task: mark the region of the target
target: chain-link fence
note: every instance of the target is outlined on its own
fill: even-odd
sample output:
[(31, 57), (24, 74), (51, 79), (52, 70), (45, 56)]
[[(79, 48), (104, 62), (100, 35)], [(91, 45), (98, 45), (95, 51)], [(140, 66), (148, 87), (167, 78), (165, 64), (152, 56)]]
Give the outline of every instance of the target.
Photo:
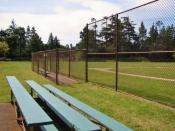
[(45, 73), (43, 72), (45, 67), (44, 58), (43, 52), (36, 52), (38, 53), (33, 53), (32, 56), (32, 67), (33, 71), (40, 73)]
[(109, 17), (105, 17), (101, 20), (92, 19), (92, 23), (88, 24), (86, 28), (86, 40), (88, 52), (88, 81), (95, 82), (110, 87), (124, 91), (139, 96), (162, 103), (168, 105), (175, 107), (175, 37), (175, 15), (174, 17), (175, 10), (174, 6), (175, 2), (174, 0), (157, 0), (145, 4), (125, 11)]
[(53, 73), (57, 81), (59, 74), (60, 74), (100, 84), (113, 89), (122, 91), (162, 103), (170, 106), (175, 107), (175, 65), (175, 8), (174, 9), (175, 1), (173, 0), (156, 0), (145, 4), (116, 14), (109, 17), (105, 17), (100, 20), (92, 19), (92, 23), (87, 24), (81, 37), (82, 38), (81, 43), (86, 45), (86, 50), (58, 50), (33, 53), (33, 71), (45, 74)]
[[(53, 80), (57, 83), (62, 83), (61, 80), (62, 79), (67, 78), (62, 76), (72, 77), (73, 78), (77, 78), (81, 80), (85, 80), (85, 74), (86, 70), (85, 66), (86, 60), (85, 58), (86, 54), (86, 50), (68, 50), (54, 49), (56, 50), (51, 50), (33, 53), (32, 56), (32, 65), (33, 71), (34, 71), (47, 77), (48, 77)], [(62, 78), (60, 79), (59, 79), (60, 77)]]
[(69, 73), (71, 77), (73, 77), (87, 81), (86, 80), (86, 70), (87, 72), (86, 67), (86, 61), (87, 63), (86, 58), (87, 55), (85, 54), (87, 53), (86, 50), (71, 50), (70, 53), (70, 62), (71, 60), (70, 69), (70, 73)]
[(94, 19), (92, 19), (92, 23), (87, 25), (88, 31), (87, 29), (88, 57), (88, 79), (90, 82), (94, 82), (99, 84), (108, 86), (109, 87), (114, 87), (115, 89), (116, 81), (116, 63), (117, 61), (115, 60), (116, 44), (116, 25), (117, 23), (116, 18), (115, 16), (112, 16), (108, 17), (104, 17), (104, 19), (97, 21)]

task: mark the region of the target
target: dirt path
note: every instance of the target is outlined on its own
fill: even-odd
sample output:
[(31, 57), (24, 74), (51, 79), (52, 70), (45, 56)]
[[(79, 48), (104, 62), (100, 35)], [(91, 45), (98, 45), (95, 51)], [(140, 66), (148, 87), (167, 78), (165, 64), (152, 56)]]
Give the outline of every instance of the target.
[[(64, 85), (69, 85), (77, 83), (77, 81), (76, 80), (60, 74), (58, 76), (58, 80), (59, 84)], [(54, 73), (48, 73), (47, 76), (47, 78), (55, 82), (56, 80), (56, 74)]]
[[(69, 78), (68, 76), (61, 74), (58, 75), (58, 80), (59, 84), (64, 85), (69, 85), (77, 83), (77, 80), (73, 79), (74, 78)], [(52, 72), (48, 72), (47, 70), (47, 77), (45, 77), (54, 82), (56, 81), (56, 73)], [(42, 74), (44, 76), (45, 71), (41, 68), (39, 70), (41, 75)]]
[[(119, 75), (129, 76), (134, 77), (147, 78), (145, 79), (159, 80), (166, 81), (175, 82), (175, 79), (171, 79), (158, 77), (147, 76), (134, 74), (126, 73), (119, 72)], [(109, 70), (113, 68), (88, 68), (91, 70), (95, 70), (105, 72), (116, 74), (114, 73), (116, 72)]]
[(0, 103), (0, 131), (22, 131), (22, 130), (18, 123), (17, 122), (15, 113), (15, 109), (14, 108), (11, 104), (12, 103)]

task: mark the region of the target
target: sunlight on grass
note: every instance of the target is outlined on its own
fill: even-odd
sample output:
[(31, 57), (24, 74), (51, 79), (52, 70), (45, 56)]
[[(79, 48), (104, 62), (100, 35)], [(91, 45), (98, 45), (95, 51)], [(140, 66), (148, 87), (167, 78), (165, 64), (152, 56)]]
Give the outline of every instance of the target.
[[(68, 86), (57, 86), (57, 87), (71, 95), (75, 97), (100, 111), (110, 116), (135, 130), (141, 130), (150, 131), (157, 130), (166, 131), (164, 130), (170, 131), (175, 130), (175, 111), (169, 109), (161, 105), (145, 101), (132, 96), (121, 93), (117, 93), (107, 88), (103, 88), (98, 85), (90, 83), (81, 83)], [(25, 80), (32, 79), (36, 81), (41, 84), (51, 84), (56, 86), (54, 83), (35, 73), (31, 71), (31, 62), (0, 62), (0, 102), (9, 102), (10, 96), (9, 87), (5, 78), (6, 75), (15, 75), (20, 81), (28, 90), (30, 89), (25, 82)], [(122, 87), (125, 88), (127, 87)]]
[[(123, 91), (134, 94), (135, 95), (143, 97), (147, 99), (156, 101), (169, 106), (175, 107), (175, 101), (174, 103), (175, 97), (175, 82), (158, 80), (147, 79), (143, 78), (120, 75), (119, 73), (118, 84), (118, 88)], [(119, 72), (135, 74), (152, 76), (157, 77), (169, 78), (174, 79), (175, 75), (175, 64), (174, 62), (170, 63), (158, 62), (119, 62)], [(101, 84), (101, 85), (108, 86), (114, 89), (115, 89), (115, 74), (113, 73), (96, 70), (93, 70), (89, 69), (89, 81)], [(112, 68), (114, 72), (115, 68), (115, 62), (110, 61), (106, 61), (104, 62), (90, 62), (89, 64), (89, 68), (101, 68), (99, 69), (108, 68)]]

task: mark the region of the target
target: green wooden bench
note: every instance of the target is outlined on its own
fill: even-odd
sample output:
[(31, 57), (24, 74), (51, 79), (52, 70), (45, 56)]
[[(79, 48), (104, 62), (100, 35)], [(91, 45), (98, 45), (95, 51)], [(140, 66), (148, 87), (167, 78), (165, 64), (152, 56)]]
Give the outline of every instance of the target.
[(83, 103), (67, 94), (60, 90), (50, 85), (44, 85), (47, 89), (55, 95), (63, 99), (67, 102), (80, 110), (94, 119), (102, 125), (106, 127), (107, 129), (115, 131), (117, 130), (122, 131), (131, 131), (131, 129), (120, 123), (104, 114)]
[(52, 124), (48, 124), (50, 125), (46, 125), (40, 126), (40, 127), (42, 131), (58, 131), (58, 129)]
[(35, 126), (39, 126), (43, 131), (57, 131), (56, 127), (53, 125), (53, 121), (52, 120), (44, 111), (38, 104), (29, 94), (20, 83), (16, 78), (17, 77), (12, 76), (8, 76), (6, 77), (11, 89), (11, 99), (13, 102), (13, 97), (15, 97), (17, 105), (17, 116), (19, 117), (21, 115), (23, 116), (26, 125), (28, 130), (29, 130)]
[(71, 128), (72, 130), (81, 131), (101, 131), (100, 127), (99, 127), (90, 121), (82, 115), (73, 109), (71, 108), (66, 104), (62, 101), (60, 100), (43, 87), (38, 84), (35, 82), (31, 80), (27, 80), (29, 81), (26, 81), (31, 88), (35, 91), (40, 99), (44, 101), (49, 108), (63, 121), (67, 124), (67, 126)]

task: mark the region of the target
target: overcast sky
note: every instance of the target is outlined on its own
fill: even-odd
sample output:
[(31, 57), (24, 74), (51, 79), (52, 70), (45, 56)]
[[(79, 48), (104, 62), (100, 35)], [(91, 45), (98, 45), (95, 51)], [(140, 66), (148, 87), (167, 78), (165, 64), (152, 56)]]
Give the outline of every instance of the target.
[(42, 38), (43, 42), (47, 42), (50, 31), (55, 35), (57, 35), (63, 45), (64, 44), (77, 43), (79, 40), (79, 34), (83, 27), (90, 21), (92, 17), (99, 19), (109, 15), (117, 13), (117, 12), (125, 10), (134, 6), (142, 4), (151, 1), (149, 0), (0, 0), (0, 29), (4, 29), (8, 27), (12, 19), (15, 19), (17, 25), (27, 28), (27, 25), (35, 26), (37, 32)]

